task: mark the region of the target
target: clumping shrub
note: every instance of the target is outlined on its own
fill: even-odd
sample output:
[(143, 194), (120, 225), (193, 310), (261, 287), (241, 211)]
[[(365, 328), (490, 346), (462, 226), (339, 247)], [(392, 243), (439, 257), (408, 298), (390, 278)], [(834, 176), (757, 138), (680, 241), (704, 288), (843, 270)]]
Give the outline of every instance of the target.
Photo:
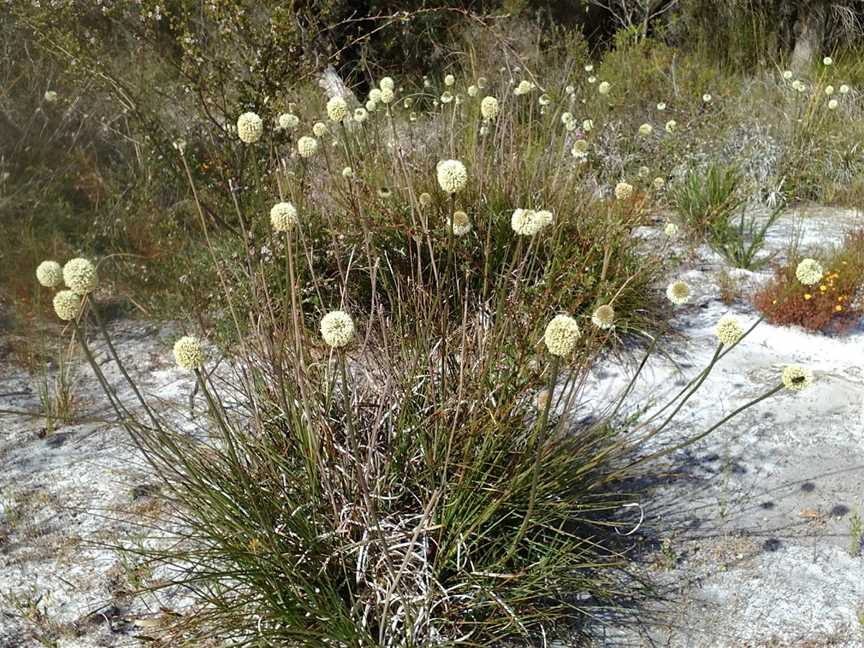
[[(423, 134), (388, 101), (394, 82), (381, 80), (379, 93), (386, 106), (357, 126), (319, 130), (323, 144), (307, 157), (276, 140), (267, 126), (242, 134), (251, 154), (276, 146), (278, 167), (261, 169), (250, 191), (274, 196), (266, 209), (236, 210), (239, 243), (227, 248), (209, 236), (213, 226), (182, 145), (177, 150), (217, 281), (199, 322), (221, 310), (226, 334), (221, 371), (207, 358), (212, 327), (177, 340), (172, 351), (179, 367), (193, 375), (209, 415), (197, 435), (153, 407), (125, 370), (93, 302), (103, 287), (90, 260), (74, 259), (62, 270), (63, 290), (42, 265), (37, 278), (55, 293), (56, 315), (68, 322), (116, 414), (165, 486), (158, 528), (171, 528), (172, 543), (154, 541), (139, 553), (157, 569), (151, 588), (182, 587), (195, 596), (195, 607), (168, 627), (167, 636), (193, 644), (206, 638), (247, 645), (490, 645), (564, 635), (575, 626), (584, 636), (596, 606), (613, 607), (641, 593), (623, 537), (637, 529), (629, 483), (655, 462), (705, 437), (748, 407), (785, 389), (803, 389), (813, 378), (805, 368), (793, 367), (757, 397), (710, 427), (672, 444), (646, 445), (669, 426), (720, 360), (747, 335), (731, 316), (718, 321), (716, 353), (706, 367), (663, 406), (640, 418), (623, 402), (638, 377), (597, 417), (574, 417), (591, 368), (608, 355), (617, 337), (664, 329), (657, 282), (663, 251), (637, 256), (631, 230), (645, 221), (645, 198), (622, 180), (611, 198), (596, 198), (581, 184), (580, 161), (568, 154), (568, 134), (553, 115), (533, 110), (523, 97), (504, 94), (494, 123), (481, 123), (480, 99), (424, 111)], [(96, 360), (86, 329), (94, 325), (138, 403), (123, 402)], [(692, 294), (685, 281), (670, 283), (665, 298), (683, 308)], [(406, 151), (381, 140), (415, 141), (423, 144)], [(263, 240), (272, 250), (268, 261), (257, 250)]]
[(821, 264), (824, 269), (821, 279), (811, 285), (804, 285), (796, 273), (802, 258), (797, 252), (791, 256), (787, 264), (776, 268), (773, 278), (753, 297), (754, 305), (761, 311), (768, 322), (779, 325), (797, 325), (813, 331), (840, 332), (856, 324), (862, 316), (861, 298), (864, 294), (864, 230), (857, 230), (847, 235), (842, 245), (835, 251), (825, 254)]

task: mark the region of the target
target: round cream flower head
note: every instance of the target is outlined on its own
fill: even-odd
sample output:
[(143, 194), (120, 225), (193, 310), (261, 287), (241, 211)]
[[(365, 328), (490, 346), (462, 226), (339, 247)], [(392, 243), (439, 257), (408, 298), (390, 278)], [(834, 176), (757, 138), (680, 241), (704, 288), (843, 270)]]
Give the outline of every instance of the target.
[(475, 85), (470, 85), (467, 90), (467, 94), (471, 97), (476, 97), (479, 93), (479, 87)]
[(482, 99), (480, 107), (482, 117), (488, 121), (493, 120), (497, 117), (499, 109), (498, 99), (493, 96), (487, 96)]
[(676, 237), (679, 232), (679, 225), (670, 222), (665, 225), (664, 229), (664, 233), (667, 237), (672, 238)]
[(675, 305), (683, 305), (689, 301), (691, 291), (689, 286), (683, 281), (679, 280), (670, 283), (666, 290), (666, 297)]
[(547, 106), (551, 104), (551, 99), (548, 95), (544, 93), (538, 99), (538, 101), (539, 105), (543, 106)]
[(848, 93), (850, 89), (848, 85), (844, 84), (842, 84), (839, 88), (839, 90), (840, 94), (844, 94), (844, 95)]
[(815, 260), (811, 258), (806, 258), (798, 264), (796, 271), (796, 278), (804, 285), (810, 286), (818, 283), (821, 279), (824, 273), (822, 266)]
[(83, 258), (74, 258), (66, 263), (63, 269), (63, 279), (67, 287), (80, 295), (86, 294), (94, 290), (97, 285), (97, 273), (94, 264), (88, 260)]
[(824, 92), (826, 95), (830, 95), (834, 93), (834, 89), (833, 85), (828, 84), (824, 89)]
[(55, 312), (59, 318), (65, 321), (70, 321), (78, 317), (82, 308), (82, 301), (81, 296), (71, 290), (61, 290), (54, 295), (53, 304)]
[(441, 104), (448, 104), (453, 101), (454, 97), (449, 90), (443, 92), (440, 97)]
[(313, 124), (312, 130), (314, 137), (320, 138), (327, 134), (328, 130), (327, 125), (323, 122), (319, 121)]
[(582, 139), (575, 140), (571, 149), (571, 154), (575, 157), (581, 159), (585, 158), (587, 155), (589, 147), (587, 140)]
[(460, 210), (454, 212), (448, 223), (452, 232), (456, 236), (462, 236), (470, 232), (472, 226), (469, 218), (466, 212)]
[(581, 336), (581, 332), (575, 319), (569, 316), (558, 314), (548, 324), (545, 330), (544, 337), (544, 341), (549, 352), (553, 355), (560, 357), (564, 357), (570, 354), (574, 349), (578, 340)]
[(587, 78), (588, 83), (590, 84), (594, 84), (596, 81), (596, 77), (592, 75)]
[(350, 315), (340, 310), (328, 312), (322, 319), (320, 325), (321, 334), (326, 344), (331, 347), (336, 348), (344, 347), (350, 343), (354, 335), (354, 325)]
[(585, 119), (582, 123), (582, 129), (586, 132), (588, 132), (592, 130), (594, 126), (593, 120), (591, 119)]
[(49, 103), (55, 103), (58, 98), (58, 93), (53, 90), (47, 90), (44, 94), (44, 100)]
[(379, 88), (372, 88), (368, 94), (368, 100), (376, 103), (380, 103), (382, 99), (382, 90)]
[(604, 81), (599, 84), (598, 88), (598, 92), (602, 95), (606, 95), (611, 91), (611, 85), (608, 81)]
[(663, 189), (666, 183), (664, 178), (659, 176), (654, 178), (652, 182), (653, 187), (655, 191), (659, 191)]
[(835, 110), (838, 106), (838, 102), (836, 99), (832, 99), (828, 102), (827, 106), (829, 110)]
[(331, 98), (326, 105), (326, 111), (330, 120), (334, 122), (341, 122), (347, 115), (347, 104), (343, 97), (338, 95)]
[(799, 391), (809, 386), (813, 381), (813, 375), (812, 371), (797, 364), (793, 364), (785, 366), (782, 373), (782, 380), (784, 387), (790, 390)]
[(790, 70), (785, 70), (782, 74), (783, 79), (787, 80), (792, 79), (794, 73)]
[(354, 112), (353, 117), (356, 122), (361, 124), (366, 121), (368, 117), (368, 113), (367, 109), (362, 107), (357, 107)]
[(514, 90), (514, 94), (518, 96), (529, 94), (534, 88), (534, 84), (527, 80), (522, 80)]
[(537, 210), (534, 215), (534, 218), (540, 223), (540, 227), (544, 228), (550, 225), (554, 222), (554, 216), (552, 211), (548, 210)]
[(382, 92), (386, 91), (393, 92), (395, 88), (395, 84), (393, 78), (388, 76), (384, 76), (379, 82), (379, 86)]
[(381, 94), (381, 102), (385, 104), (389, 104), (393, 101), (395, 96), (392, 88), (383, 88)]
[(173, 352), (177, 365), (182, 369), (191, 371), (202, 366), (204, 361), (204, 354), (199, 339), (194, 336), (183, 336), (176, 341), (173, 347)]
[(237, 120), (237, 131), (239, 139), (246, 144), (250, 144), (259, 141), (263, 133), (263, 123), (260, 117), (255, 112), (247, 112), (240, 115)]
[(614, 191), (614, 194), (617, 200), (627, 200), (632, 196), (633, 192), (633, 185), (623, 181), (616, 184)]
[(370, 113), (375, 112), (377, 108), (377, 102), (373, 101), (374, 100), (370, 100), (366, 102), (365, 106), (366, 110)]
[(63, 281), (62, 268), (58, 262), (51, 260), (46, 260), (39, 264), (36, 270), (36, 276), (39, 283), (43, 286), (49, 288), (54, 288), (59, 286)]
[(605, 330), (613, 328), (614, 324), (615, 313), (613, 307), (608, 304), (604, 304), (595, 309), (592, 315), (591, 320), (594, 325), (599, 328)]
[(291, 113), (284, 113), (279, 115), (278, 120), (278, 124), (280, 129), (290, 130), (297, 127), (300, 122), (299, 117)]
[(737, 343), (742, 337), (744, 333), (740, 325), (736, 319), (730, 315), (724, 315), (718, 322), (715, 329), (715, 334), (719, 342), (725, 346), (731, 346)]
[(437, 180), (442, 190), (449, 194), (454, 194), (464, 189), (467, 183), (467, 172), (465, 167), (461, 161), (451, 159), (439, 162), (437, 166)]
[(712, 95), (708, 93), (704, 94), (703, 94), (702, 98), (703, 102), (708, 103), (712, 101)]
[(673, 119), (668, 121), (665, 125), (665, 129), (667, 133), (674, 133), (677, 128), (677, 122)]
[(833, 58), (829, 56), (825, 56), (822, 61), (825, 66), (829, 66), (833, 64)]
[[(511, 227), (516, 234), (522, 236), (532, 236), (536, 234), (548, 224), (547, 219), (543, 216), (538, 216), (538, 212), (530, 209), (515, 209), (511, 217)], [(551, 222), (551, 212), (549, 212), (549, 222)]]
[(278, 202), (270, 209), (270, 219), (273, 230), (279, 232), (285, 232), (289, 231), (298, 224), (297, 210), (291, 202)]
[(419, 203), (421, 207), (428, 207), (432, 202), (432, 197), (428, 192), (423, 192), (418, 196)]
[(584, 71), (589, 73), (593, 71), (595, 69), (594, 68), (593, 64), (585, 64), (583, 70), (584, 68)]
[(348, 166), (347, 166), (343, 168), (342, 173), (343, 178), (349, 178), (353, 177), (354, 173), (352, 167)]
[(447, 74), (444, 78), (444, 84), (449, 87), (454, 85), (455, 83), (455, 79), (454, 75), (450, 74)]
[(639, 127), (638, 131), (641, 136), (650, 136), (653, 131), (653, 127), (649, 123), (644, 123)]
[(661, 102), (657, 103), (656, 107), (658, 111), (664, 111), (666, 108), (666, 103), (664, 102)]
[(318, 146), (318, 142), (315, 138), (308, 136), (301, 136), (297, 142), (297, 146), (299, 155), (304, 158), (308, 158), (312, 156), (317, 152)]

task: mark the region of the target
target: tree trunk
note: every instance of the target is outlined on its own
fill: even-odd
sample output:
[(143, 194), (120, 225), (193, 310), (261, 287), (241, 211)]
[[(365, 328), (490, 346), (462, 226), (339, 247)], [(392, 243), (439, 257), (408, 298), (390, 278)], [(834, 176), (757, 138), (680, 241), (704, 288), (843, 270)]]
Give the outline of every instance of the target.
[(792, 70), (799, 72), (811, 65), (820, 52), (824, 33), (824, 13), (818, 2), (802, 3), (794, 28), (795, 42), (791, 57), (790, 66)]

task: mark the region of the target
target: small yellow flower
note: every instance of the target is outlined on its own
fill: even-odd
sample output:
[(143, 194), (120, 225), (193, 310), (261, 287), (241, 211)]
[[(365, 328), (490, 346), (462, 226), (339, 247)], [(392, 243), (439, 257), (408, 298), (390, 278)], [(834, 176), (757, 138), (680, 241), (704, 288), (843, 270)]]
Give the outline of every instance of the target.
[(838, 304), (839, 305), (836, 305), (834, 310), (837, 312), (842, 312), (843, 310), (843, 306)]
[[(809, 300), (812, 299), (812, 294), (808, 293), (805, 293), (804, 296), (803, 296), (805, 300)], [(776, 303), (776, 299), (775, 302), (773, 303)]]

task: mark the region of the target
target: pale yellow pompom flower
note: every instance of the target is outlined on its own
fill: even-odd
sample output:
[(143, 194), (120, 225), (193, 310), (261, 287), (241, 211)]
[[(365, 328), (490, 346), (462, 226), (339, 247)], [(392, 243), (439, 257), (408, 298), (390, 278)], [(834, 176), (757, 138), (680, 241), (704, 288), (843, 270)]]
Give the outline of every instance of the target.
[(66, 263), (63, 269), (63, 279), (67, 287), (80, 295), (84, 295), (92, 291), (96, 288), (98, 281), (96, 268), (92, 262), (83, 258), (74, 258)]
[(592, 119), (585, 119), (582, 123), (582, 128), (585, 132), (589, 132), (593, 129), (594, 125), (594, 123)]
[(453, 213), (452, 217), (449, 220), (448, 224), (454, 236), (462, 236), (470, 232), (472, 227), (471, 222), (466, 212), (460, 210)]
[(299, 155), (304, 158), (308, 158), (314, 155), (318, 149), (318, 142), (315, 138), (308, 136), (301, 136), (297, 142), (297, 146)]
[(342, 173), (343, 178), (350, 178), (354, 176), (354, 173), (352, 167), (348, 166), (347, 166), (343, 168)]
[(394, 100), (395, 96), (394, 92), (392, 88), (383, 88), (381, 94), (381, 103), (390, 104)]
[(299, 117), (291, 113), (284, 113), (279, 115), (278, 120), (279, 128), (285, 130), (289, 130), (297, 127), (300, 122)]
[(479, 90), (478, 86), (474, 85), (470, 85), (467, 90), (467, 94), (472, 98), (477, 96), (479, 92)]
[(544, 341), (548, 351), (553, 355), (560, 357), (564, 357), (572, 353), (581, 335), (578, 323), (570, 316), (559, 314), (554, 317), (548, 324), (545, 330), (544, 337)]
[(454, 194), (464, 189), (467, 184), (467, 172), (463, 163), (457, 160), (450, 159), (439, 162), (436, 169), (438, 183), (442, 190), (449, 194)]
[(737, 319), (729, 315), (724, 315), (718, 322), (715, 329), (715, 334), (719, 342), (725, 346), (731, 346), (737, 343), (743, 335), (743, 331)]
[(713, 99), (711, 94), (707, 93), (703, 94), (702, 98), (703, 102), (708, 103), (710, 103)]
[(798, 264), (796, 271), (796, 278), (804, 285), (813, 285), (820, 281), (824, 273), (824, 270), (819, 262), (811, 258), (806, 258)]
[(444, 82), (445, 86), (449, 87), (454, 85), (455, 83), (455, 79), (454, 75), (450, 74), (447, 74), (444, 78)]
[(830, 96), (834, 93), (834, 89), (833, 85), (828, 84), (824, 89), (825, 94)]
[(62, 268), (58, 262), (51, 260), (46, 260), (39, 264), (36, 270), (36, 276), (39, 283), (43, 286), (49, 288), (57, 288), (63, 281)]
[(835, 110), (838, 106), (839, 105), (837, 100), (835, 99), (831, 99), (830, 101), (829, 99), (827, 106), (829, 110)]
[(534, 87), (534, 84), (526, 80), (522, 80), (514, 90), (514, 94), (518, 96), (526, 95), (533, 91)]
[(368, 100), (376, 103), (380, 103), (382, 99), (382, 90), (378, 88), (372, 88), (368, 94)]
[(487, 96), (482, 99), (480, 108), (482, 117), (486, 120), (489, 121), (496, 119), (499, 110), (499, 106), (497, 98), (491, 96)]
[(575, 140), (571, 149), (571, 153), (574, 157), (578, 159), (583, 160), (588, 156), (589, 145), (586, 139), (582, 139)]
[(785, 388), (795, 391), (800, 391), (812, 384), (813, 380), (813, 374), (811, 370), (796, 364), (785, 366), (782, 373), (782, 381)]
[(594, 310), (591, 319), (592, 323), (597, 327), (604, 330), (613, 329), (615, 316), (614, 308), (610, 304), (600, 305), (597, 309)]
[(428, 192), (424, 192), (419, 195), (418, 200), (421, 207), (428, 207), (432, 202), (432, 197)]
[(204, 355), (200, 341), (196, 336), (183, 336), (176, 341), (173, 347), (173, 352), (176, 363), (180, 368), (188, 371), (192, 371), (202, 366), (204, 362)]
[(653, 130), (652, 124), (644, 123), (638, 129), (639, 134), (644, 137), (652, 134)]
[(669, 237), (669, 238), (673, 238), (677, 236), (679, 232), (679, 225), (670, 222), (665, 225), (664, 230), (665, 235)]
[(61, 290), (54, 295), (53, 304), (55, 312), (59, 318), (65, 321), (70, 321), (78, 317), (82, 308), (82, 299), (80, 295), (71, 290)]
[(313, 124), (312, 130), (314, 137), (320, 138), (327, 134), (329, 131), (326, 124), (321, 121), (319, 121)]
[(823, 58), (823, 65), (828, 66), (832, 65), (833, 61), (832, 57), (828, 56), (827, 56)]
[(691, 292), (689, 285), (683, 281), (679, 280), (669, 284), (666, 290), (666, 297), (675, 305), (683, 305), (689, 301)]
[(541, 229), (546, 227), (550, 225), (554, 222), (554, 216), (552, 211), (548, 210), (538, 210), (534, 213), (534, 217), (538, 222)]
[(288, 232), (298, 224), (297, 210), (291, 202), (278, 202), (270, 209), (270, 219), (273, 230), (279, 232)]
[(47, 90), (44, 94), (45, 101), (49, 103), (53, 103), (57, 102), (58, 98), (58, 93), (53, 90)]
[(395, 84), (393, 78), (388, 76), (384, 76), (379, 82), (379, 86), (382, 92), (386, 91), (393, 92), (395, 88)]
[(666, 132), (671, 134), (675, 132), (677, 128), (677, 124), (676, 120), (672, 119), (673, 120), (668, 120), (665, 125), (665, 128)]
[(629, 199), (632, 195), (634, 189), (632, 185), (623, 181), (616, 184), (614, 191), (615, 198), (622, 201)]
[(255, 112), (247, 112), (240, 115), (237, 120), (237, 131), (239, 139), (246, 144), (250, 144), (259, 141), (263, 133), (263, 123), (260, 117)]
[(326, 105), (326, 111), (329, 118), (332, 122), (341, 122), (347, 115), (347, 104), (343, 97), (337, 95), (331, 98)]
[(322, 337), (327, 345), (334, 348), (341, 348), (347, 346), (353, 338), (355, 329), (352, 318), (346, 312), (339, 310), (328, 312), (321, 320), (320, 327)]
[(369, 114), (366, 108), (359, 107), (354, 110), (353, 117), (356, 122), (362, 124), (367, 120)]
[(846, 94), (849, 92), (850, 88), (847, 84), (842, 84), (839, 88), (840, 95), (841, 94)]
[(598, 88), (598, 92), (602, 95), (608, 95), (611, 89), (611, 85), (608, 81), (604, 81), (599, 84)]
[(658, 176), (652, 181), (652, 185), (655, 191), (661, 191), (665, 186), (666, 182), (664, 178)]
[(523, 209), (519, 208), (514, 211), (511, 217), (511, 228), (517, 235), (524, 236), (532, 236), (536, 234), (543, 228), (544, 224), (542, 219), (537, 217), (537, 213), (533, 210), (529, 209)]

